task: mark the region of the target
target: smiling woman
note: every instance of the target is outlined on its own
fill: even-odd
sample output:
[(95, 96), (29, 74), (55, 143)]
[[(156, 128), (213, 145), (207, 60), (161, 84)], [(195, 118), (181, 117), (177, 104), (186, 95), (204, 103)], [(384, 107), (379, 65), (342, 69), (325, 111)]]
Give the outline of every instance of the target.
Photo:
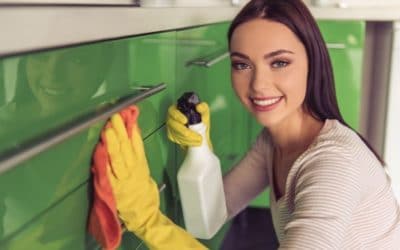
[[(390, 177), (386, 174), (383, 161), (364, 139), (347, 125), (340, 112), (337, 102), (330, 58), (324, 41), (314, 18), (301, 0), (251, 0), (239, 13), (232, 22), (228, 34), (231, 63), (232, 86), (241, 102), (264, 128), (245, 157), (224, 176), (223, 180), (228, 218), (234, 217), (267, 187), (271, 187), (270, 204), (273, 224), (281, 249), (397, 249), (400, 245), (400, 210), (391, 188)], [(176, 138), (184, 138), (190, 133), (183, 122), (171, 113), (167, 125), (171, 140), (183, 146), (195, 145), (194, 141), (173, 140)], [(256, 246), (264, 249), (270, 246)]]
[[(232, 85), (241, 102), (264, 128), (253, 147), (244, 159), (224, 177), (224, 184), (228, 209), (232, 216), (242, 209), (262, 185), (271, 187), (270, 202), (274, 228), (278, 238), (281, 249), (397, 249), (400, 244), (400, 219), (399, 207), (392, 191), (389, 179), (383, 167), (383, 161), (362, 137), (350, 128), (341, 116), (336, 99), (332, 68), (327, 49), (315, 21), (301, 0), (276, 1), (272, 0), (253, 0), (246, 5), (233, 21), (228, 34), (232, 66), (231, 71)], [(240, 185), (245, 192), (235, 190)]]
[(294, 122), (302, 116), (303, 110), (297, 108), (302, 105), (305, 96), (307, 84), (308, 63), (306, 51), (302, 43), (289, 28), (280, 23), (259, 18), (244, 23), (238, 27), (232, 35), (230, 48), (231, 52), (232, 68), (232, 85), (244, 106), (253, 114), (260, 124), (271, 129), (279, 123), (279, 127), (288, 126), (283, 124), (290, 124), (297, 126)]

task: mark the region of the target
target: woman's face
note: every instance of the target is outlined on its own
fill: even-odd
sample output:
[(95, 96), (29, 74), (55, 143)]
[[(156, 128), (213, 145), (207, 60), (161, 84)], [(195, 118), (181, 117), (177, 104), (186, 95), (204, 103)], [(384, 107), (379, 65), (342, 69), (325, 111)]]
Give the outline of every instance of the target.
[(48, 52), (32, 55), (27, 58), (26, 69), (26, 74), (28, 83), (35, 97), (40, 104), (43, 113), (48, 113), (84, 102), (88, 101), (103, 81), (102, 75), (105, 67), (103, 65), (102, 60), (104, 61), (101, 51), (97, 48), (89, 48), (88, 47), (73, 49), (63, 49), (56, 51)]
[(294, 33), (287, 27), (280, 23), (263, 19), (253, 19), (238, 26), (234, 31), (231, 38), (230, 49), (232, 66), (231, 73), (233, 87), (240, 100), (249, 111), (253, 114), (260, 124), (266, 127), (272, 127), (284, 123), (293, 123), (305, 113), (302, 107), (306, 92), (308, 69), (308, 61), (306, 51), (304, 46)]

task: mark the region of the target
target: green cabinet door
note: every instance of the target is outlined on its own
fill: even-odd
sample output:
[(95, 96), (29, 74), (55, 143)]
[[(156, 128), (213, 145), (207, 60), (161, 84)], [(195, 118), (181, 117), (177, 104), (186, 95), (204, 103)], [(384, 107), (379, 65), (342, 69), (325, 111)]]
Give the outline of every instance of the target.
[(124, 50), (126, 66), (121, 69), (129, 73), (129, 84), (132, 88), (152, 86), (164, 82), (167, 86), (163, 92), (142, 101), (138, 105), (141, 110), (141, 118), (139, 122), (144, 136), (146, 136), (162, 126), (165, 122), (168, 106), (173, 102), (174, 98), (175, 68), (176, 49), (175, 38), (176, 32), (172, 31), (136, 37), (126, 40), (127, 51)]
[(361, 103), (361, 98), (363, 55), (365, 36), (365, 21), (317, 21), (325, 41), (327, 45), (332, 63), (335, 81), (336, 93), (340, 110), (345, 121), (353, 128), (358, 130), (360, 125)]
[[(17, 149), (23, 144), (44, 136), (48, 133), (80, 118), (108, 103), (113, 103), (124, 97), (163, 82), (170, 86), (174, 81), (175, 71), (174, 72), (175, 46), (173, 42), (176, 32), (167, 32), (141, 37), (137, 37), (60, 49), (0, 59), (0, 89), (4, 89), (0, 102), (0, 122), (4, 125), (0, 127), (0, 152)], [(171, 102), (173, 89), (171, 86), (159, 96), (143, 103), (142, 120), (143, 132), (146, 136), (161, 126), (165, 120), (165, 103)]]
[(1, 241), (0, 249), (9, 250), (35, 249), (46, 250), (52, 250), (56, 249), (65, 250), (71, 250), (98, 249), (96, 243), (86, 235), (87, 212), (90, 205), (90, 201), (87, 195), (90, 189), (88, 184), (84, 183), (71, 192), (70, 194), (62, 199), (56, 204), (37, 216), (35, 219), (26, 222), (16, 233)]
[[(164, 81), (169, 86), (173, 81), (175, 73), (173, 64), (175, 55), (174, 44), (168, 39), (174, 39), (175, 31), (141, 37), (130, 38), (34, 53), (0, 59), (0, 89), (4, 89), (0, 102), (0, 158), (10, 154), (16, 154), (27, 145), (35, 145), (44, 138), (50, 138), (54, 132), (67, 130), (71, 124), (79, 124), (82, 117), (101, 114), (102, 107), (112, 105), (120, 99), (135, 94), (145, 88)], [(100, 136), (100, 132), (104, 122), (98, 123), (5, 172), (0, 173), (0, 246), (19, 235), (28, 223), (36, 220), (71, 194), (75, 189), (88, 182), (90, 175), (91, 158), (94, 147)], [(140, 124), (144, 139), (162, 127), (165, 119), (166, 104), (171, 102), (172, 87), (154, 96), (149, 97), (138, 105), (141, 109)], [(88, 214), (87, 204), (78, 202), (75, 212), (78, 219)], [(58, 209), (60, 218), (71, 212), (67, 205)], [(67, 227), (75, 221), (66, 219), (64, 225), (52, 226), (53, 231), (60, 227)], [(69, 249), (82, 249), (79, 244)], [(158, 39), (164, 39), (167, 43), (157, 43)], [(173, 161), (174, 151), (169, 155)], [(154, 164), (154, 173), (159, 166)], [(60, 228), (59, 237), (63, 234)], [(89, 199), (88, 192), (85, 199)], [(163, 205), (166, 209), (170, 205)]]
[[(78, 187), (87, 182), (90, 177), (91, 156), (93, 151), (94, 146), (98, 140), (102, 122), (91, 128), (82, 132), (45, 152), (19, 165), (13, 169), (0, 175), (0, 246), (11, 237), (13, 237), (26, 227), (26, 225), (48, 211), (52, 207), (59, 203)], [(64, 224), (59, 225), (61, 231), (63, 227), (68, 227), (76, 221), (67, 219), (71, 209), (67, 206), (58, 213)], [(84, 201), (77, 203), (76, 216), (77, 219), (84, 217), (81, 213), (87, 213), (87, 205)], [(87, 192), (84, 199), (89, 199)], [(54, 223), (60, 223), (60, 221), (54, 221)], [(53, 229), (58, 230), (55, 225)]]

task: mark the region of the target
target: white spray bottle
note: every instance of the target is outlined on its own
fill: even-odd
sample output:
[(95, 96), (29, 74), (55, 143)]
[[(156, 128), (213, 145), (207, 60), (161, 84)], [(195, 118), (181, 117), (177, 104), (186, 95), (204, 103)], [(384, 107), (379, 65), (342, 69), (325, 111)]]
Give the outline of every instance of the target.
[(195, 106), (200, 102), (198, 96), (192, 92), (186, 92), (178, 101), (178, 109), (188, 117), (188, 127), (202, 136), (202, 144), (198, 146), (189, 147), (185, 158), (178, 172), (178, 184), (186, 230), (196, 238), (205, 239), (210, 239), (215, 235), (225, 222), (227, 218), (227, 213), (220, 162), (217, 156), (212, 152), (207, 143), (206, 130), (206, 125), (202, 123), (200, 114), (195, 110)]

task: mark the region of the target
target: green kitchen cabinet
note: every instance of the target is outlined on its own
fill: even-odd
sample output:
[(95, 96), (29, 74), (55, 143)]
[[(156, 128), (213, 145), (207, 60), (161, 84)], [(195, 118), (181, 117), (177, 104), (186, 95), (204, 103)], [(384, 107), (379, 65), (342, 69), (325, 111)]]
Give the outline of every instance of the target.
[(167, 110), (170, 104), (174, 103), (175, 69), (176, 47), (175, 40), (176, 32), (172, 31), (170, 32), (158, 33), (150, 35), (141, 36), (127, 40), (127, 44), (128, 50), (124, 52), (127, 56), (126, 60), (127, 64), (124, 68), (129, 75), (129, 84), (133, 87), (141, 86), (145, 88), (149, 86), (153, 86), (160, 83), (164, 83), (167, 85), (166, 89), (154, 96), (143, 101), (138, 104), (141, 110), (141, 118), (139, 122), (143, 133), (146, 136), (153, 132), (162, 126), (165, 122)]
[(366, 25), (364, 21), (317, 21), (327, 46), (332, 63), (335, 81), (336, 93), (340, 110), (344, 119), (353, 129), (358, 130), (360, 126), (362, 83), (363, 49), (364, 51), (365, 33)]
[[(174, 81), (175, 44), (170, 42), (175, 38), (175, 31), (142, 36), (31, 53), (10, 57), (0, 58), (0, 89), (4, 89), (0, 109), (0, 153), (1, 159), (17, 154), (27, 147), (35, 146), (41, 142), (80, 123), (82, 119), (101, 114), (104, 109), (127, 97), (136, 95), (161, 82), (168, 86), (165, 90), (140, 102), (141, 114), (139, 121), (144, 139), (157, 138), (161, 135), (148, 137), (163, 128), (166, 111), (166, 104), (171, 102), (173, 88), (169, 87)], [(5, 172), (0, 174), (0, 249), (7, 245), (12, 250), (12, 246), (17, 246), (14, 239), (25, 239), (25, 243), (34, 245), (39, 238), (29, 238), (37, 228), (32, 223), (40, 223), (42, 217), (54, 217), (49, 214), (55, 206), (60, 219), (53, 222), (63, 224), (45, 225), (53, 230), (49, 235), (56, 234), (60, 238), (64, 235), (66, 239), (75, 236), (65, 235), (62, 228), (75, 228), (76, 221), (65, 219), (72, 212), (76, 213), (76, 218), (82, 226), (79, 230), (81, 238), (89, 237), (86, 232), (89, 192), (85, 192), (84, 199), (76, 201), (77, 209), (72, 211), (68, 206), (58, 206), (68, 199), (77, 188), (88, 184), (90, 177), (91, 156), (95, 145), (99, 139), (104, 122), (97, 123)], [(148, 162), (157, 161), (161, 151), (166, 152), (163, 159), (165, 164), (160, 165), (156, 162), (149, 166), (156, 179), (161, 185), (161, 175), (175, 175), (174, 164), (175, 151), (167, 152), (166, 138), (163, 136), (164, 143)], [(173, 208), (177, 201), (170, 192), (176, 184), (168, 184), (161, 197), (162, 210), (169, 214), (173, 214)], [(81, 239), (70, 239), (76, 245), (69, 245), (68, 249), (83, 249)], [(163, 173), (160, 169), (164, 167), (168, 169)], [(50, 236), (49, 240), (60, 240)], [(167, 43), (157, 43), (161, 39)], [(51, 224), (51, 220), (46, 219), (47, 224)]]
[(0, 249), (9, 250), (36, 249), (44, 250), (65, 249), (65, 250), (74, 249), (78, 250), (82, 249), (97, 249), (97, 245), (86, 233), (87, 214), (90, 204), (88, 197), (89, 187), (88, 183), (84, 183), (71, 192), (68, 196), (64, 197), (40, 214), (34, 219), (25, 223), (20, 229), (9, 237), (1, 241)]
[[(168, 41), (174, 39), (176, 32), (166, 32), (147, 36), (130, 38), (47, 51), (0, 59), (0, 64), (5, 72), (0, 80), (0, 84), (7, 95), (0, 103), (4, 103), (0, 108), (0, 121), (4, 126), (0, 126), (0, 152), (15, 150), (24, 143), (35, 140), (74, 121), (84, 117), (105, 104), (115, 102), (122, 98), (160, 83), (171, 85), (174, 81), (174, 68), (175, 48), (174, 44), (153, 42), (164, 39)], [(166, 109), (165, 104), (171, 101), (173, 88), (168, 86), (165, 91), (153, 100), (144, 102), (141, 123), (145, 137), (164, 124)], [(29, 129), (25, 128), (29, 123)]]
[[(102, 123), (99, 123), (91, 128), (82, 132), (60, 144), (35, 157), (0, 175), (0, 207), (4, 208), (0, 210), (0, 246), (8, 239), (22, 230), (25, 225), (47, 211), (73, 192), (78, 187), (89, 180), (90, 176), (90, 165), (93, 148), (98, 139)], [(65, 219), (64, 226), (68, 227), (67, 223), (75, 223)], [(86, 212), (86, 207), (83, 207), (84, 203), (82, 203), (82, 211)], [(64, 212), (69, 213), (67, 206)]]
[(24, 144), (37, 141), (37, 138), (43, 137), (53, 131), (93, 110), (101, 104), (119, 97), (118, 93), (129, 92), (127, 83), (107, 84), (106, 80), (113, 63), (111, 59), (114, 55), (113, 43), (106, 42), (97, 44), (66, 48), (53, 51), (36, 52), (19, 56), (8, 57), (0, 59), (0, 65), (3, 70), (3, 76), (0, 80), (0, 84), (5, 92), (3, 104), (0, 108), (0, 121), (2, 125), (0, 129), (0, 153), (17, 150)]

